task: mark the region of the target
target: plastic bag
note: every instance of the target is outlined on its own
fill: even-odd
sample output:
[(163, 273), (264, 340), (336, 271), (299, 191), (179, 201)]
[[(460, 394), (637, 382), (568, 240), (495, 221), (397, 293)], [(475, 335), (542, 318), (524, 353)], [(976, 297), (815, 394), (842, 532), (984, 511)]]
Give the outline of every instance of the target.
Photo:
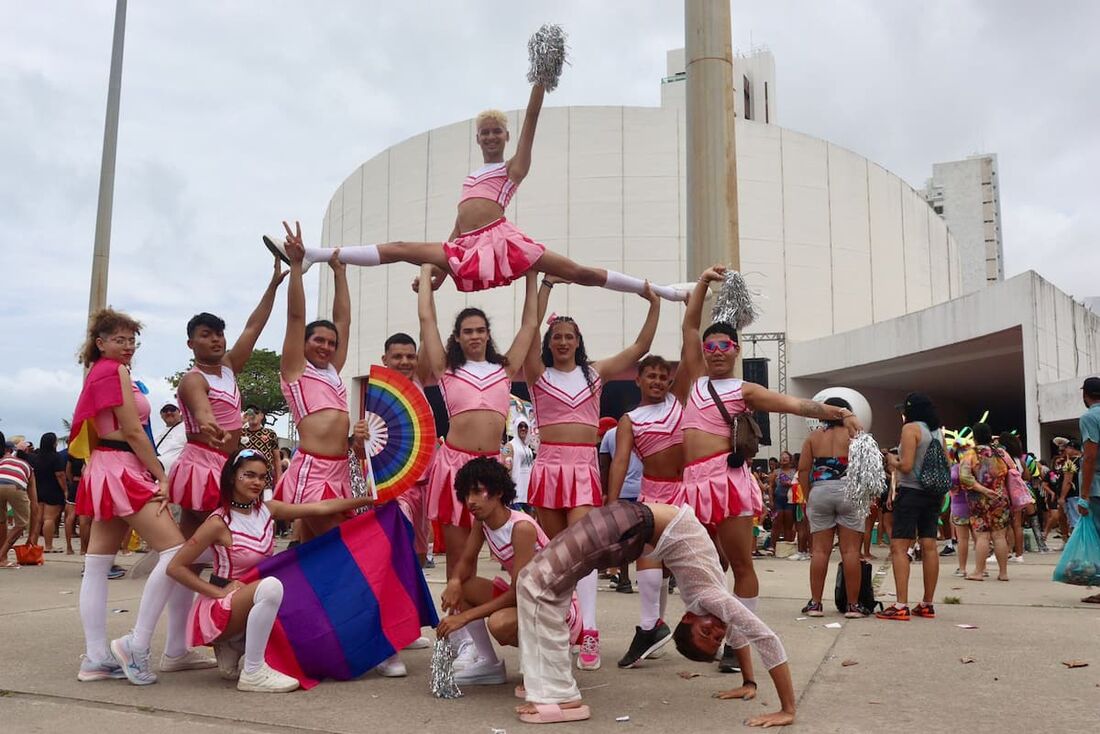
[[(1081, 518), (1064, 548), (1060, 559), (1054, 571), (1053, 581), (1080, 586), (1100, 586), (1100, 536), (1097, 532), (1095, 519), (1090, 515)], [(1076, 501), (1075, 497), (1068, 501)]]

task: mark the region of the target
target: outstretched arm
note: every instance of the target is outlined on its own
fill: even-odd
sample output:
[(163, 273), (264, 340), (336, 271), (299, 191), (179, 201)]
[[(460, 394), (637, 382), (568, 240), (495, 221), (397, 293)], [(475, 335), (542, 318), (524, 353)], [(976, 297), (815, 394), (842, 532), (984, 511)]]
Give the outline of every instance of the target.
[(545, 93), (544, 87), (540, 84), (536, 84), (532, 88), (515, 154), (508, 162), (507, 169), (510, 180), (517, 184), (523, 181), (530, 169), (534, 136)]
[(634, 446), (632, 427), (632, 421), (628, 415), (623, 415), (618, 424), (616, 434), (615, 451), (610, 465), (607, 492), (607, 503), (618, 501), (629, 465), (630, 456)]
[(339, 260), (339, 254), (340, 248), (337, 248), (328, 262), (334, 273), (334, 284), (333, 321), (337, 328), (338, 342), (337, 348), (332, 360), (332, 365), (339, 373), (345, 365), (349, 348), (351, 320), (351, 313), (350, 296), (346, 272), (346, 265)]
[(634, 343), (629, 346), (621, 352), (611, 357), (599, 361), (594, 365), (602, 380), (612, 379), (636, 363), (647, 354), (652, 344), (655, 335), (660, 313), (660, 298), (655, 295), (647, 282), (643, 296), (650, 303), (646, 319)]
[(505, 367), (506, 372), (510, 378), (519, 372), (523, 363), (523, 358), (526, 354), (538, 330), (537, 313), (537, 295), (536, 288), (537, 274), (533, 271), (529, 271), (526, 275), (526, 294), (520, 327), (506, 355), (509, 364)]
[(284, 220), (283, 225), (287, 232), (285, 248), (290, 265), (287, 299), (287, 323), (282, 352), (280, 356), (280, 372), (283, 379), (289, 383), (299, 379), (305, 370), (304, 344), (305, 340), (305, 299), (302, 268), (305, 251), (302, 242), (300, 225), (296, 222), (296, 234)]
[(418, 364), (418, 371), (423, 382), (427, 376), (436, 377), (442, 374), (446, 366), (445, 349), (441, 339), (436, 314), (433, 291), (430, 284), (431, 266), (421, 266), (421, 274), (417, 285), (418, 295), (418, 313), (420, 325), (421, 354)]
[(726, 270), (724, 265), (716, 265), (702, 273), (688, 300), (682, 326), (682, 345), (681, 358), (671, 390), (681, 402), (685, 401), (691, 384), (704, 374), (704, 366), (701, 342), (701, 331), (702, 311), (709, 284), (721, 280)]
[(280, 258), (276, 257), (274, 261), (274, 268), (272, 276), (261, 298), (259, 303), (249, 317), (239, 337), (227, 354), (225, 360), (236, 375), (242, 372), (253, 351), (256, 343), (271, 314), (276, 291), (289, 272), (282, 270)]
[(790, 414), (827, 421), (842, 421), (852, 437), (863, 428), (855, 414), (846, 409), (807, 399), (801, 399), (766, 389), (754, 383), (744, 382), (742, 388), (744, 397), (747, 404), (752, 410)]
[(310, 517), (322, 517), (350, 511), (373, 504), (374, 498), (368, 495), (363, 497), (353, 498), (341, 498), (294, 504), (270, 500), (265, 503), (273, 518), (280, 520), (293, 520)]

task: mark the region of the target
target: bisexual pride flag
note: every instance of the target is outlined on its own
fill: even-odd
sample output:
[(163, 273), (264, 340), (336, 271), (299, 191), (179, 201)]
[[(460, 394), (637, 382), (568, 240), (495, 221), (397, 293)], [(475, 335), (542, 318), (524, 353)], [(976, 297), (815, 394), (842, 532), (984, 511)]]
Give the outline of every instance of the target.
[(246, 583), (270, 576), (281, 580), (285, 592), (265, 655), (267, 663), (277, 670), (298, 679), (307, 690), (323, 678), (349, 680), (362, 675), (419, 637), (421, 627), (438, 625), (438, 615), (414, 550), (411, 526), (395, 502), (388, 502), (371, 512), (361, 514), (313, 540), (280, 553), (260, 563), (242, 581)]

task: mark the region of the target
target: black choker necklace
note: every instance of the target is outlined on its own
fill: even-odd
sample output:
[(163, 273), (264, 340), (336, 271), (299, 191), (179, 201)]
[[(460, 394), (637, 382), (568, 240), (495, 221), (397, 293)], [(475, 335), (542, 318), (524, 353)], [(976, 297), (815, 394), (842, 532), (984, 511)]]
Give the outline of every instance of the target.
[(254, 503), (244, 503), (238, 502), (234, 500), (230, 500), (230, 504), (232, 508), (243, 510), (252, 510), (254, 507)]

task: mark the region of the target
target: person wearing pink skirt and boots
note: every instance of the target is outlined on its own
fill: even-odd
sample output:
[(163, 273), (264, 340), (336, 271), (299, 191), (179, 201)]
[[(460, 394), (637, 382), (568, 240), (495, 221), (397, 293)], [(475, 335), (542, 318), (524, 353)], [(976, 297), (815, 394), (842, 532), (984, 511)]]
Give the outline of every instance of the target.
[[(527, 501), (536, 508), (540, 525), (551, 538), (582, 519), (591, 509), (603, 504), (596, 450), (602, 383), (630, 368), (647, 353), (655, 335), (660, 311), (660, 299), (647, 287), (642, 294), (650, 303), (646, 319), (634, 343), (618, 354), (596, 362), (589, 362), (580, 328), (572, 318), (551, 316), (540, 348), (533, 342), (525, 363), (525, 376), (529, 386), (540, 436), (540, 446), (532, 467)], [(584, 628), (577, 664), (579, 669), (594, 670), (601, 666), (596, 610), (598, 571), (580, 579), (577, 588)], [(556, 278), (543, 278), (539, 296), (539, 319), (545, 313)]]
[[(339, 262), (361, 266), (375, 266), (398, 262), (433, 266), (432, 286), (437, 289), (445, 276), (450, 274), (460, 292), (476, 291), (508, 284), (529, 272), (539, 272), (586, 286), (600, 286), (614, 291), (643, 294), (646, 281), (618, 272), (583, 266), (533, 240), (504, 218), (504, 212), (516, 190), (530, 170), (535, 131), (545, 91), (541, 84), (535, 84), (532, 88), (517, 148), (513, 156), (505, 161), (505, 148), (510, 139), (507, 116), (499, 110), (484, 110), (475, 120), (475, 142), (481, 148), (484, 165), (471, 173), (464, 180), (454, 228), (446, 242), (393, 242), (375, 245), (350, 245), (339, 248)], [(312, 263), (330, 261), (336, 249), (306, 248), (305, 269)], [(685, 301), (688, 293), (668, 286), (651, 286), (662, 299)], [(263, 236), (264, 243), (274, 254), (287, 258), (281, 236)]]
[[(735, 377), (736, 360), (740, 350), (736, 328), (725, 322), (714, 322), (700, 335), (703, 304), (710, 283), (723, 280), (726, 268), (717, 264), (702, 274), (688, 302), (684, 318), (682, 353), (676, 379), (686, 381), (688, 388), (682, 424), (685, 463), (681, 493), (674, 504), (692, 506), (698, 519), (712, 535), (734, 574), (734, 595), (751, 611), (756, 612), (760, 586), (751, 560), (754, 547), (753, 518), (762, 511), (762, 498), (748, 462), (730, 451), (731, 429), (717, 405), (715, 394), (732, 418), (749, 411), (784, 413), (840, 422), (854, 435), (860, 428), (859, 421), (851, 411), (811, 400), (797, 399)], [(733, 661), (734, 652), (727, 648), (723, 654), (722, 670), (732, 672), (738, 667)], [(747, 648), (735, 652), (743, 670), (748, 656)]]

